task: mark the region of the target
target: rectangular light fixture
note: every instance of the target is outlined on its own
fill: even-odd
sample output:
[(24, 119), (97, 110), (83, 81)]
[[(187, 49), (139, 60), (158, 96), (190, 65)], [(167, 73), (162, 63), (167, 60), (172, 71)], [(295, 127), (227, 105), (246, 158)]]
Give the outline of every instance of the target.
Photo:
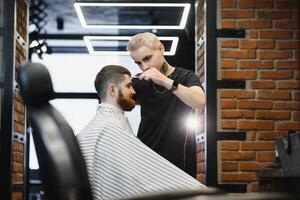
[[(129, 55), (129, 52), (125, 50), (126, 51), (96, 51), (93, 46), (92, 43), (93, 39), (95, 41), (101, 41), (105, 42), (110, 41), (129, 41), (131, 37), (132, 36), (84, 36), (83, 38), (85, 42), (89, 53), (93, 55)], [(171, 47), (169, 51), (165, 51), (164, 55), (169, 56), (175, 55), (178, 43), (179, 38), (177, 37), (159, 37), (157, 38), (161, 41), (170, 41), (172, 42)]]
[[(80, 21), (81, 25), (83, 28), (92, 29), (183, 29), (185, 28), (190, 8), (190, 4), (188, 3), (95, 3), (89, 2), (91, 3), (85, 3), (75, 2), (74, 5), (76, 11)], [(182, 7), (183, 9), (180, 22), (178, 25), (119, 25), (91, 24), (87, 24), (84, 15), (82, 11), (81, 7), (134, 7), (132, 8), (140, 7), (138, 8), (145, 7), (158, 7), (156, 8), (163, 7), (169, 8), (172, 7)]]

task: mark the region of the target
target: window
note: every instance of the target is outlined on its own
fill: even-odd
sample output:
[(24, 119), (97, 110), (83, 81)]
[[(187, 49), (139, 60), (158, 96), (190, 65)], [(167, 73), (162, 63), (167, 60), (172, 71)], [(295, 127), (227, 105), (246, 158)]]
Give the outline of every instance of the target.
[[(97, 56), (86, 54), (50, 54), (52, 55), (43, 54), (43, 60), (41, 60), (35, 55), (32, 56), (32, 61), (43, 63), (49, 70), (52, 80), (54, 89), (56, 93), (95, 93), (94, 82), (95, 77), (102, 67), (109, 64), (115, 64), (124, 66), (134, 75), (140, 72), (139, 69), (129, 56)], [(55, 99), (50, 102), (64, 117), (73, 130), (75, 135), (79, 133), (92, 118), (95, 114), (98, 103), (98, 99), (85, 99), (71, 98), (65, 99)], [(140, 106), (136, 106), (131, 112), (125, 112), (135, 134), (137, 134), (138, 127), (140, 120)], [(30, 162), (29, 164), (31, 169), (38, 169), (38, 162), (35, 153), (34, 144), (31, 136), (30, 149)]]
[[(115, 64), (124, 66), (134, 75), (140, 72), (140, 71), (136, 65), (129, 56), (95, 56), (87, 54), (53, 54), (49, 55), (45, 54), (43, 60), (41, 60), (34, 54), (31, 61), (35, 62), (39, 62), (44, 64), (48, 69), (52, 79), (54, 90), (58, 93), (62, 92), (67, 93), (95, 93), (94, 82), (95, 77), (102, 67), (109, 64)], [(95, 99), (77, 99), (57, 99), (52, 101), (52, 103), (64, 116), (74, 130), (74, 132), (78, 132), (88, 121), (87, 119), (91, 119), (95, 112), (98, 101)], [(134, 112), (126, 113), (129, 119), (134, 131), (137, 130), (140, 119), (139, 112), (139, 108), (137, 107)], [(77, 119), (76, 115), (77, 111), (81, 115), (80, 119)], [(82, 117), (82, 113), (84, 113), (84, 117)]]

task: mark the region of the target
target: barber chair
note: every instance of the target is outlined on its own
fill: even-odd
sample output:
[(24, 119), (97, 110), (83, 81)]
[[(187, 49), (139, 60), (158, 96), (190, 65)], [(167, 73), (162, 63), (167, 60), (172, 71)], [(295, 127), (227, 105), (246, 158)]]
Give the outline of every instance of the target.
[(18, 75), (18, 82), (19, 80), (21, 94), (29, 112), (29, 120), (33, 130), (33, 137), (40, 168), (40, 172), (46, 196), (46, 199), (54, 200), (92, 200), (92, 195), (88, 179), (86, 167), (76, 139), (72, 130), (61, 114), (49, 103), (49, 100), (53, 99), (54, 92), (49, 72), (43, 65), (39, 64), (30, 63), (20, 68)]
[[(50, 75), (48, 71), (42, 64), (34, 63), (27, 63), (19, 69), (18, 76), (18, 80), (20, 87), (21, 94), (29, 112), (29, 122), (33, 130), (33, 136), (40, 168), (41, 177), (46, 199), (51, 200), (91, 200), (93, 199), (86, 168), (83, 157), (75, 136), (71, 128), (62, 116), (49, 102), (53, 97), (54, 92)], [(240, 200), (285, 199), (282, 195), (261, 196), (257, 195), (229, 196), (217, 189), (211, 187), (198, 190), (186, 190), (178, 191), (153, 193), (125, 198), (122, 200), (154, 200), (169, 199), (204, 200), (230, 200), (228, 199)]]

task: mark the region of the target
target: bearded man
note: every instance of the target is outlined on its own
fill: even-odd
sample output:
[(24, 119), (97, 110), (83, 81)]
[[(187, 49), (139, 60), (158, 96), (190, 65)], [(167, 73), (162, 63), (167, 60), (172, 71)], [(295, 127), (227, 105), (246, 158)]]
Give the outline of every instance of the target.
[(124, 115), (124, 111), (129, 111), (133, 109), (135, 105), (134, 97), (135, 93), (131, 83), (131, 74), (126, 68), (116, 65), (109, 65), (102, 68), (97, 75), (94, 83), (101, 102), (98, 107), (95, 116), (91, 121), (77, 136), (80, 147), (87, 166), (89, 178), (92, 188), (94, 199), (115, 199), (148, 193), (151, 192), (171, 191), (183, 189), (198, 189), (206, 187), (195, 179), (162, 157), (145, 145), (135, 136), (127, 119)]

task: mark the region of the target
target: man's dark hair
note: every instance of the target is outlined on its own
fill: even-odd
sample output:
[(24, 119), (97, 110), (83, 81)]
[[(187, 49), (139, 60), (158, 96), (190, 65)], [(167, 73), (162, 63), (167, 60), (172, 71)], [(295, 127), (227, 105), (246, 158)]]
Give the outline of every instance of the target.
[(108, 85), (112, 83), (118, 86), (125, 78), (124, 74), (125, 75), (127, 75), (131, 77), (131, 74), (128, 69), (118, 65), (108, 65), (104, 67), (103, 67), (97, 75), (94, 82), (94, 85), (100, 99), (100, 100), (105, 99), (108, 86)]

